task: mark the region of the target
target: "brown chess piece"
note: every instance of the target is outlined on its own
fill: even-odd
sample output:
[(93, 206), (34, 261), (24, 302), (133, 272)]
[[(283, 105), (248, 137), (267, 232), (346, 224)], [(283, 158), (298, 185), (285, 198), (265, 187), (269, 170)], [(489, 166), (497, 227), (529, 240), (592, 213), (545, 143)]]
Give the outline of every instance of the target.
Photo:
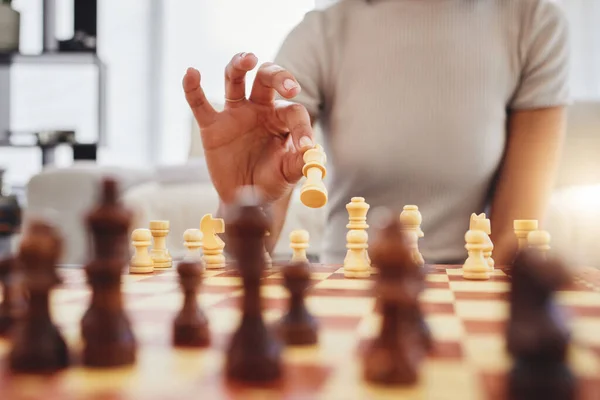
[(19, 264), (23, 268), (24, 278), (24, 285), (29, 294), (29, 305), (23, 318), (18, 321), (12, 333), (12, 348), (9, 355), (9, 366), (12, 371), (26, 373), (51, 373), (66, 368), (70, 363), (69, 351), (66, 343), (61, 333), (52, 321), (49, 306), (49, 294), (52, 288), (61, 282), (56, 270), (56, 264), (60, 257), (62, 249), (62, 241), (56, 230), (49, 225), (41, 221), (31, 221), (20, 245)]
[(173, 344), (176, 346), (189, 347), (201, 347), (208, 346), (210, 342), (210, 333), (207, 318), (198, 305), (197, 298), (198, 289), (202, 280), (202, 267), (201, 258), (196, 261), (183, 261), (179, 263), (177, 269), (180, 279), (180, 284), (183, 290), (184, 296), (183, 307), (175, 319), (173, 325)]
[(289, 264), (283, 270), (284, 284), (290, 293), (289, 306), (288, 312), (283, 316), (278, 325), (280, 335), (284, 342), (289, 345), (309, 345), (316, 344), (318, 340), (318, 325), (316, 319), (309, 313), (304, 302), (306, 290), (308, 286), (310, 278), (310, 265), (306, 262), (299, 261)]
[(87, 215), (86, 222), (92, 241), (92, 249), (91, 260), (85, 267), (88, 282), (92, 289), (92, 298), (90, 304), (81, 321), (81, 329), (83, 342), (83, 362), (85, 366), (102, 367), (112, 367), (133, 364), (136, 358), (136, 340), (129, 319), (124, 310), (121, 289), (121, 278), (124, 267), (129, 263), (128, 232), (132, 214), (119, 203), (116, 182), (111, 179), (105, 179), (102, 184), (100, 204)]
[(576, 378), (568, 365), (567, 356), (571, 335), (565, 316), (553, 298), (555, 291), (569, 283), (572, 279), (565, 265), (556, 258), (549, 258), (532, 249), (526, 249), (518, 252), (512, 267), (511, 291), (509, 296), (510, 314), (507, 326), (507, 349), (514, 359), (513, 367), (509, 373), (508, 391), (510, 400), (571, 400), (576, 398)]
[(233, 335), (227, 349), (226, 364), (226, 374), (228, 378), (248, 382), (263, 382), (277, 380), (282, 376), (282, 365), (281, 356), (282, 344), (265, 324), (262, 314), (262, 307), (260, 295), (260, 280), (265, 269), (264, 246), (265, 233), (269, 230), (270, 221), (260, 206), (260, 198), (252, 188), (245, 188), (240, 191), (236, 204), (227, 213), (227, 229), (230, 246), (243, 281), (244, 293), (242, 303), (242, 314), (241, 323)]
[(412, 250), (404, 233), (400, 221), (390, 213), (384, 221), (376, 237), (371, 250), (372, 263), (380, 270), (375, 288), (376, 292), (380, 297), (382, 324), (379, 334), (366, 350), (363, 366), (364, 377), (368, 381), (381, 384), (410, 385), (418, 381), (420, 364), (427, 352), (427, 341), (423, 333), (424, 324), (419, 304), (419, 296), (423, 287), (420, 280), (415, 278), (415, 271), (422, 269), (414, 259)]
[(22, 276), (21, 271), (18, 271), (17, 265), (18, 261), (15, 256), (10, 255), (0, 261), (0, 282), (2, 286), (2, 300), (0, 304), (0, 336), (7, 336), (14, 325), (23, 315), (26, 309), (26, 303), (22, 283)]

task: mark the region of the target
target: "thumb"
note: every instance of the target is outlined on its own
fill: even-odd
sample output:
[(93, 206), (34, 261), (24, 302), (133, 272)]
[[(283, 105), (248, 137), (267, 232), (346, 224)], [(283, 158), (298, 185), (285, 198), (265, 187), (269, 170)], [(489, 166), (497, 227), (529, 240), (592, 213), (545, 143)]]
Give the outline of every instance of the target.
[(303, 155), (309, 148), (303, 150), (294, 152), (290, 151), (286, 152), (283, 157), (282, 162), (282, 172), (286, 181), (292, 184), (296, 184), (303, 176), (302, 170), (305, 163), (303, 159)]

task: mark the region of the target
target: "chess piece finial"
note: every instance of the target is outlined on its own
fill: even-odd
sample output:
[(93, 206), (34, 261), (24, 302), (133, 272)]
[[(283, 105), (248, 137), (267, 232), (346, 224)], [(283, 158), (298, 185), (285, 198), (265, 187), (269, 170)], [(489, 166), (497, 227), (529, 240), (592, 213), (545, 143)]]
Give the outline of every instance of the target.
[(530, 232), (538, 229), (538, 220), (513, 220), (513, 226), (515, 234), (518, 240), (518, 250), (525, 250), (528, 246), (527, 241), (527, 237)]
[(484, 253), (484, 257), (488, 265), (490, 272), (493, 272), (495, 268), (495, 262), (492, 256), (494, 245), (489, 235), (491, 235), (491, 224), (485, 213), (478, 214), (472, 213), (470, 221), (470, 230), (479, 230), (485, 233), (486, 235)]
[(368, 278), (371, 274), (370, 267), (366, 253), (368, 246), (368, 235), (366, 231), (358, 229), (359, 230), (349, 230), (346, 236), (347, 245), (346, 246), (348, 250), (343, 265), (345, 278)]
[(51, 289), (61, 282), (55, 267), (62, 253), (63, 244), (59, 233), (50, 225), (40, 220), (32, 220), (28, 225), (20, 245), (18, 257), (24, 276), (24, 285), (29, 297), (29, 303), (24, 316), (16, 324), (12, 333), (13, 342), (8, 358), (9, 367), (13, 372), (36, 373), (50, 373), (66, 368), (70, 363), (68, 347), (60, 331), (53, 322), (49, 307), (49, 300)]
[(201, 220), (200, 225), (200, 229), (203, 234), (203, 260), (207, 269), (221, 269), (225, 267), (226, 261), (224, 254), (225, 242), (217, 235), (225, 232), (225, 223), (223, 219), (219, 218), (213, 218), (212, 214), (205, 214)]
[(302, 170), (303, 175), (307, 178), (301, 189), (300, 196), (302, 203), (308, 207), (313, 208), (318, 208), (322, 207), (326, 204), (328, 199), (327, 190), (323, 181), (326, 175), (326, 170), (325, 166), (326, 160), (326, 155), (323, 150), (322, 146), (317, 144), (314, 148), (310, 149), (305, 152), (303, 157), (305, 164)]
[(201, 251), (203, 244), (203, 234), (201, 230), (197, 229), (187, 229), (184, 233), (183, 237), (184, 241), (184, 245), (187, 250), (183, 260), (188, 261), (197, 261), (201, 263), (203, 269), (204, 265), (202, 259), (202, 251)]
[(306, 250), (309, 246), (309, 241), (310, 239), (309, 232), (305, 230), (295, 230), (290, 233), (290, 247), (293, 251), (292, 262), (309, 262), (306, 254)]
[(129, 272), (132, 274), (146, 274), (154, 272), (154, 264), (149, 252), (149, 248), (152, 243), (152, 235), (149, 229), (140, 228), (133, 231), (131, 236), (132, 244), (135, 249), (135, 251), (130, 262)]
[(484, 257), (484, 251), (486, 248), (486, 239), (487, 235), (482, 230), (469, 230), (465, 235), (465, 239), (466, 243), (465, 247), (468, 252), (468, 257), (465, 262), (462, 269), (464, 279), (481, 280), (486, 280), (490, 278), (489, 271), (489, 266)]
[(149, 226), (151, 233), (154, 239), (154, 246), (151, 251), (150, 254), (153, 260), (155, 269), (167, 269), (172, 267), (172, 258), (166, 246), (166, 238), (169, 233), (170, 225), (169, 221), (161, 220), (153, 220), (155, 221), (150, 221)]
[(542, 230), (536, 230), (529, 232), (527, 238), (528, 248), (535, 250), (537, 250), (540, 255), (546, 257), (551, 248), (550, 244), (551, 242), (551, 236), (548, 231)]

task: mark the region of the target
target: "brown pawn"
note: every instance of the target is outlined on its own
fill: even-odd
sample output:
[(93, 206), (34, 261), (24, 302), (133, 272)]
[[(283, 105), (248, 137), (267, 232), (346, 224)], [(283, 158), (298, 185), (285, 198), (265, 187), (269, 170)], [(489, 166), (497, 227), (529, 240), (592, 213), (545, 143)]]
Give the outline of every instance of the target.
[(23, 318), (18, 321), (12, 334), (13, 345), (9, 355), (9, 366), (12, 371), (26, 373), (51, 373), (66, 368), (70, 363), (68, 347), (61, 333), (52, 321), (49, 306), (49, 294), (52, 288), (61, 282), (56, 270), (56, 265), (60, 257), (62, 249), (62, 241), (56, 230), (42, 221), (32, 221), (22, 240), (18, 257), (24, 273), (24, 285), (29, 294), (29, 305)]
[(510, 400), (571, 400), (576, 398), (576, 377), (569, 367), (567, 356), (571, 334), (564, 314), (554, 299), (555, 291), (569, 284), (572, 278), (565, 265), (557, 258), (549, 258), (535, 250), (527, 249), (518, 253), (513, 264), (511, 278), (511, 291), (509, 296), (510, 312), (507, 327), (507, 349), (514, 359), (514, 364), (509, 374), (508, 392)]
[(310, 277), (310, 265), (306, 262), (293, 262), (283, 269), (284, 283), (290, 293), (289, 310), (287, 314), (280, 320), (278, 327), (280, 335), (285, 343), (289, 345), (309, 345), (316, 344), (318, 340), (318, 325), (316, 320), (308, 311), (305, 304), (305, 293), (309, 283)]
[(415, 271), (421, 267), (415, 262), (412, 251), (402, 230), (401, 223), (390, 214), (385, 219), (371, 249), (371, 259), (380, 271), (375, 289), (380, 298), (382, 317), (381, 331), (366, 350), (363, 367), (364, 376), (367, 381), (383, 384), (408, 385), (415, 384), (418, 380), (420, 363), (427, 353), (427, 342), (423, 330), (424, 323), (419, 304), (419, 297), (423, 286)]
[(184, 296), (183, 307), (173, 322), (173, 343), (175, 346), (188, 347), (201, 347), (208, 346), (210, 342), (210, 333), (207, 318), (198, 305), (197, 298), (198, 289), (202, 280), (202, 264), (199, 262), (190, 262), (184, 261), (179, 263), (177, 269), (180, 279), (180, 284), (183, 290)]
[(226, 363), (226, 374), (228, 378), (241, 381), (258, 383), (276, 380), (282, 376), (282, 363), (281, 358), (282, 344), (265, 324), (262, 314), (262, 307), (260, 295), (260, 280), (265, 269), (264, 246), (265, 235), (269, 228), (270, 221), (261, 208), (259, 198), (252, 188), (244, 188), (238, 196), (238, 200), (232, 209), (228, 211), (227, 221), (228, 243), (231, 248), (243, 281), (244, 293), (242, 303), (242, 314), (241, 323), (231, 338), (227, 352)]
[(129, 247), (128, 232), (132, 214), (119, 203), (116, 181), (107, 178), (102, 183), (101, 198), (98, 206), (87, 215), (86, 222), (92, 240), (91, 261), (85, 266), (88, 283), (92, 289), (92, 298), (90, 304), (81, 321), (81, 328), (83, 343), (83, 362), (85, 366), (102, 367), (113, 367), (134, 364), (136, 357), (136, 340), (129, 319), (124, 310), (121, 289), (121, 278), (124, 267), (129, 263)]
[(14, 325), (24, 314), (26, 307), (26, 303), (24, 293), (22, 286), (22, 278), (21, 273), (17, 268), (17, 259), (12, 255), (0, 260), (0, 280), (2, 287), (2, 301), (0, 304), (0, 336), (7, 336)]

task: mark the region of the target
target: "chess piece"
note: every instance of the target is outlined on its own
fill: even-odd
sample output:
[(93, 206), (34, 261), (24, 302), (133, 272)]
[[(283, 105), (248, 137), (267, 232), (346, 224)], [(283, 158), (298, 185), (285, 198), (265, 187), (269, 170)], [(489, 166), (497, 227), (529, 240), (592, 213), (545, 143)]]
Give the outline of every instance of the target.
[(538, 229), (538, 220), (513, 220), (513, 226), (515, 234), (518, 240), (518, 250), (522, 250), (528, 248), (527, 239), (529, 232), (533, 231)]
[(542, 258), (546, 258), (551, 248), (550, 244), (551, 240), (551, 236), (547, 231), (541, 230), (536, 230), (530, 232), (527, 237), (528, 247), (533, 250), (538, 252), (538, 253)]
[(325, 166), (326, 160), (326, 155), (320, 145), (316, 145), (314, 148), (307, 150), (304, 154), (303, 159), (305, 163), (301, 173), (307, 178), (301, 188), (300, 194), (300, 198), (303, 204), (311, 208), (319, 208), (324, 206), (327, 202), (328, 197), (326, 188), (323, 181), (326, 175), (326, 170)]
[(224, 251), (225, 243), (217, 234), (225, 232), (225, 225), (223, 219), (214, 219), (210, 213), (203, 216), (200, 225), (200, 229), (203, 234), (203, 259), (207, 269), (220, 269), (225, 268), (226, 258), (225, 260)]
[(419, 250), (418, 241), (421, 238), (425, 236), (421, 228), (422, 216), (417, 205), (405, 205), (400, 215), (400, 221), (403, 227), (407, 231), (414, 231), (416, 235), (417, 239), (413, 244), (413, 256), (418, 264), (422, 266), (424, 265), (424, 260), (422, 255)]
[(367, 278), (371, 275), (370, 266), (365, 255), (366, 250), (368, 246), (367, 242), (368, 238), (367, 232), (364, 230), (350, 230), (346, 236), (347, 242), (346, 246), (348, 250), (343, 264), (344, 272), (344, 276), (347, 278)]
[(152, 243), (152, 235), (150, 230), (146, 229), (137, 229), (132, 232), (131, 238), (135, 251), (133, 255), (129, 264), (129, 272), (132, 274), (148, 274), (154, 272), (154, 263), (152, 257), (150, 256), (149, 249)]
[(492, 256), (494, 246), (489, 235), (491, 235), (491, 229), (490, 220), (486, 218), (486, 214), (482, 213), (478, 215), (473, 213), (470, 220), (470, 230), (478, 230), (482, 231), (486, 234), (483, 252), (484, 258), (488, 265), (490, 272), (493, 272), (495, 267), (495, 262)]
[(299, 261), (287, 265), (283, 270), (284, 284), (290, 294), (289, 305), (288, 311), (283, 317), (279, 323), (278, 327), (280, 335), (285, 343), (289, 345), (312, 345), (317, 343), (318, 339), (318, 327), (316, 319), (309, 313), (304, 302), (305, 294), (310, 278), (310, 267), (307, 262)]
[(349, 216), (349, 221), (346, 227), (350, 230), (364, 230), (367, 235), (367, 247), (364, 252), (364, 256), (366, 257), (366, 261), (369, 266), (371, 265), (371, 261), (368, 252), (368, 235), (367, 230), (369, 226), (366, 222), (367, 213), (368, 213), (370, 206), (366, 201), (364, 197), (352, 197), (350, 203), (346, 204), (346, 208)]
[(263, 382), (277, 380), (282, 376), (282, 361), (281, 356), (282, 344), (263, 320), (260, 292), (260, 286), (261, 278), (265, 269), (264, 250), (264, 241), (265, 233), (270, 227), (270, 220), (260, 207), (261, 203), (259, 195), (253, 188), (245, 187), (240, 192), (236, 202), (228, 214), (227, 227), (229, 241), (237, 266), (242, 278), (244, 290), (241, 322), (232, 337), (227, 350), (226, 363), (226, 374), (228, 378), (241, 381), (252, 382)]
[(0, 336), (7, 336), (17, 320), (21, 318), (25, 310), (25, 301), (21, 283), (22, 279), (17, 267), (17, 257), (12, 253), (11, 248), (12, 237), (17, 233), (20, 227), (20, 208), (16, 199), (12, 196), (1, 196), (0, 192), (0, 283), (2, 286), (2, 299), (0, 305)]
[(463, 276), (465, 279), (478, 280), (486, 280), (490, 278), (489, 269), (489, 265), (484, 257), (484, 250), (486, 247), (486, 233), (480, 230), (469, 230), (465, 235), (465, 239), (466, 243), (465, 247), (468, 252), (468, 256), (462, 268)]
[(413, 253), (409, 247), (400, 221), (390, 213), (379, 231), (373, 244), (371, 253), (373, 262), (379, 270), (375, 288), (380, 299), (382, 318), (381, 327), (379, 333), (366, 350), (363, 363), (364, 378), (370, 382), (392, 385), (412, 385), (418, 381), (420, 364), (426, 355), (430, 344), (429, 332), (419, 306), (419, 297), (424, 287), (424, 277), (423, 268), (415, 262)]
[(150, 221), (149, 227), (154, 240), (154, 246), (151, 251), (150, 255), (153, 261), (154, 269), (158, 270), (172, 268), (172, 258), (166, 246), (166, 237), (169, 233), (170, 224), (169, 221), (160, 221), (156, 220), (154, 221)]
[(187, 250), (184, 256), (184, 261), (195, 262), (200, 262), (203, 269), (204, 266), (202, 254), (203, 238), (203, 233), (198, 229), (187, 229), (184, 233), (183, 237), (184, 239), (184, 245)]
[(128, 233), (132, 214), (118, 201), (117, 184), (113, 179), (104, 179), (102, 183), (102, 192), (99, 204), (86, 215), (86, 225), (92, 239), (91, 259), (85, 266), (88, 283), (92, 290), (92, 297), (88, 308), (81, 320), (81, 332), (83, 343), (82, 361), (84, 365), (95, 367), (115, 367), (133, 364), (136, 359), (137, 343), (128, 317), (124, 309), (121, 288), (122, 271), (128, 260)]
[(518, 252), (512, 267), (511, 287), (509, 297), (509, 316), (507, 326), (507, 350), (513, 358), (513, 365), (509, 375), (508, 391), (511, 399), (518, 400), (571, 400), (575, 398), (576, 379), (568, 364), (568, 352), (571, 335), (565, 316), (554, 298), (554, 293), (571, 282), (572, 278), (564, 264), (558, 259), (542, 257), (534, 249), (526, 249)]
[(198, 305), (197, 298), (198, 288), (201, 284), (203, 267), (200, 260), (194, 261), (183, 261), (178, 264), (177, 270), (184, 296), (183, 305), (181, 310), (175, 319), (173, 325), (173, 343), (176, 346), (189, 347), (204, 347), (209, 345), (210, 341), (210, 335), (208, 322), (206, 317)]
[(310, 238), (308, 231), (304, 230), (295, 230), (290, 233), (290, 247), (293, 252), (291, 262), (307, 262), (309, 261), (306, 254), (306, 250), (309, 246), (309, 242)]
[(51, 289), (61, 282), (56, 270), (56, 265), (61, 256), (62, 248), (62, 241), (57, 231), (49, 225), (41, 221), (31, 221), (21, 242), (18, 258), (24, 274), (24, 286), (28, 293), (29, 304), (23, 318), (18, 321), (12, 333), (12, 347), (8, 356), (9, 367), (13, 372), (28, 373), (51, 373), (68, 367), (70, 363), (69, 349), (61, 333), (52, 320), (49, 307), (49, 297)]

